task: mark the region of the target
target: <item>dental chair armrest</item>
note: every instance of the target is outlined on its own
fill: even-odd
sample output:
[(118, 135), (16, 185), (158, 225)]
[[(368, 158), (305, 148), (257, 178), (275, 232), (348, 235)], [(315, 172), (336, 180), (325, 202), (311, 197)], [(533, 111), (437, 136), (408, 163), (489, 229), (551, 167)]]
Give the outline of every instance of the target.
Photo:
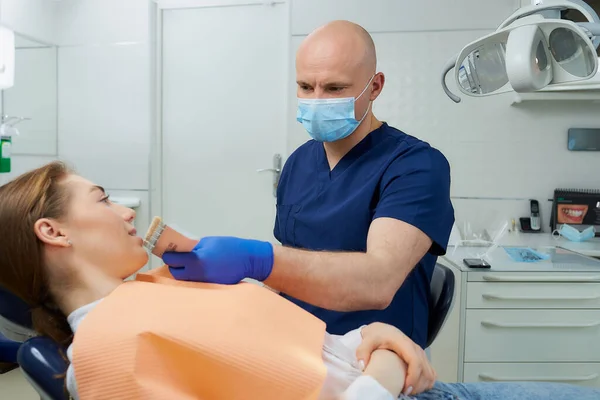
[(54, 400), (64, 399), (68, 399), (69, 397), (65, 389), (65, 381), (64, 377), (68, 367), (68, 362), (65, 358), (67, 352), (61, 346), (48, 337), (34, 337), (24, 342), (19, 349), (17, 356), (17, 360), (21, 368), (38, 392), (45, 395)]
[(18, 297), (7, 290), (0, 286), (0, 317), (1, 317), (16, 325), (32, 329), (32, 324), (30, 307)]
[(17, 363), (17, 353), (21, 343), (9, 339), (0, 334), (0, 363)]

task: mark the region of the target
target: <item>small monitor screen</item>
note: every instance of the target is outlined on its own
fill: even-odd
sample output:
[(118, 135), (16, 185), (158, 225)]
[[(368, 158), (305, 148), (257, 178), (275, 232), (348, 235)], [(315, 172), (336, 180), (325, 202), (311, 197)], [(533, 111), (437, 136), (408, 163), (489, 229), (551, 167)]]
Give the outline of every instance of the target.
[(568, 132), (568, 149), (572, 151), (600, 151), (600, 129), (591, 129), (575, 128), (571, 128)]

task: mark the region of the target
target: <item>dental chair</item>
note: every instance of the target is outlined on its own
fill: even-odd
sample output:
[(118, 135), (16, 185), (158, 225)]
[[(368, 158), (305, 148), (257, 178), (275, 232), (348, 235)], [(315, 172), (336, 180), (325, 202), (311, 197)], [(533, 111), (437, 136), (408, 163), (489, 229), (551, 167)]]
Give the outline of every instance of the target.
[(41, 336), (29, 339), (20, 346), (17, 356), (17, 361), (24, 375), (28, 381), (39, 394), (41, 400), (69, 400), (69, 396), (66, 390), (64, 377), (68, 367), (68, 363), (66, 359), (66, 350), (50, 338)]
[(448, 316), (453, 304), (455, 288), (455, 277), (451, 269), (439, 263), (435, 265), (430, 285), (429, 312), (427, 343), (425, 348), (429, 348), (441, 330)]
[(27, 328), (31, 326), (31, 319), (28, 306), (17, 297), (0, 287), (0, 373), (5, 373), (17, 367), (17, 352), (21, 343), (29, 338), (32, 331)]
[(43, 400), (65, 400), (69, 398), (64, 389), (64, 380), (59, 376), (65, 373), (68, 365), (62, 356), (60, 346), (48, 337), (37, 337), (33, 329), (30, 309), (28, 305), (11, 293), (0, 287), (0, 366), (4, 366), (1, 372), (6, 372), (19, 366), (27, 379)]

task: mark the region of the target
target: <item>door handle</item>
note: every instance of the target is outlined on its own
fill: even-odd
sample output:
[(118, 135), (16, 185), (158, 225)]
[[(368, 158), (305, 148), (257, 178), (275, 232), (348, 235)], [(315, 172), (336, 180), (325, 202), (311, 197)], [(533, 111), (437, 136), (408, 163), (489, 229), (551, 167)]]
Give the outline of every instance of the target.
[(266, 168), (262, 169), (257, 169), (256, 172), (266, 172), (270, 171), (275, 173), (279, 173), (282, 171), (279, 169), (269, 168)]
[(277, 189), (282, 169), (282, 158), (280, 154), (275, 154), (273, 157), (273, 167), (269, 168), (257, 169), (256, 171), (257, 173), (268, 172), (273, 172), (273, 196), (277, 198)]

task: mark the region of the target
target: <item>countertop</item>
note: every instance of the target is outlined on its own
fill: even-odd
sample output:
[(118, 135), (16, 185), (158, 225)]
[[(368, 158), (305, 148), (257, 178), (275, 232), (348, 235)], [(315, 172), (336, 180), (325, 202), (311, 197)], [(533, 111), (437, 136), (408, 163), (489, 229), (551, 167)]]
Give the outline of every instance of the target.
[[(518, 246), (509, 245), (505, 247), (529, 247), (548, 256), (548, 259), (534, 262), (516, 262), (507, 253), (502, 246), (493, 248), (479, 247), (467, 247), (463, 246), (455, 247), (449, 247), (447, 253), (442, 259), (450, 263), (455, 267), (465, 272), (581, 272), (596, 272), (600, 275), (600, 260), (560, 247), (548, 246), (535, 246), (531, 245), (525, 246), (520, 241)], [(491, 265), (491, 269), (475, 269), (464, 266), (463, 258), (480, 258), (485, 253), (485, 258)]]
[(524, 247), (543, 247), (548, 246), (559, 247), (592, 257), (600, 257), (600, 237), (597, 237), (585, 242), (573, 242), (561, 237), (554, 237), (549, 233), (531, 233), (511, 232), (504, 235), (499, 244), (503, 246)]

